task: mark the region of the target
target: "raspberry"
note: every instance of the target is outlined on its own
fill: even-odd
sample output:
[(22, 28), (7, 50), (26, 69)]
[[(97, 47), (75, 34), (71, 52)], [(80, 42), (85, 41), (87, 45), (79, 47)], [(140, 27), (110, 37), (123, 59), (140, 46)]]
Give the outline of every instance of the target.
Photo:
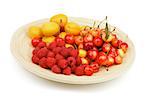
[(47, 63), (47, 59), (44, 57), (39, 60), (39, 65), (43, 68), (47, 69), (48, 67), (46, 63)]
[(94, 73), (98, 72), (100, 68), (99, 64), (95, 62), (94, 62), (90, 65), (93, 69)]
[(56, 48), (57, 44), (56, 42), (54, 42), (50, 43), (47, 47), (50, 51), (51, 50), (55, 48)]
[(32, 58), (32, 62), (36, 64), (38, 64), (40, 59), (35, 55), (33, 55)]
[(61, 47), (57, 47), (52, 50), (52, 51), (56, 54), (60, 52), (61, 52), (62, 48)]
[(44, 48), (41, 48), (37, 53), (38, 58), (46, 57), (48, 52), (48, 50), (45, 46)]
[(72, 74), (71, 73), (71, 69), (72, 68), (68, 67), (63, 70), (63, 74), (68, 75)]
[(76, 65), (80, 65), (82, 62), (80, 57), (77, 57), (76, 60)]
[(47, 65), (50, 69), (51, 68), (56, 64), (56, 59), (54, 58), (48, 57), (47, 60)]
[(53, 72), (57, 74), (60, 74), (61, 73), (61, 69), (56, 65), (55, 65), (51, 68), (52, 72)]
[(59, 54), (56, 54), (55, 58), (57, 61), (63, 59), (65, 58), (61, 55)]
[(65, 45), (65, 41), (61, 38), (58, 37), (54, 40), (57, 42), (57, 46), (61, 47)]
[(42, 41), (36, 46), (40, 48), (46, 47), (46, 43)]
[(68, 65), (72, 66), (75, 65), (76, 65), (76, 61), (74, 57), (68, 57), (67, 59)]
[(84, 70), (85, 74), (85, 75), (90, 76), (94, 73), (94, 71), (92, 67), (88, 65), (87, 65)]
[(71, 68), (71, 72), (74, 73), (76, 68), (76, 65), (72, 65)]
[(53, 57), (51, 58), (55, 57), (55, 54), (51, 51), (49, 51), (47, 55), (47, 57)]
[(69, 55), (69, 49), (65, 48), (62, 48), (61, 52), (59, 53), (65, 57), (68, 57)]
[(75, 71), (75, 75), (80, 76), (84, 75), (84, 66), (81, 65), (81, 66), (76, 67)]
[(63, 69), (67, 67), (67, 65), (68, 65), (66, 60), (64, 59), (62, 59), (58, 61), (58, 66)]
[(76, 50), (71, 50), (70, 52), (70, 56), (77, 57), (78, 53), (78, 51)]
[(41, 41), (41, 39), (37, 38), (33, 38), (31, 42), (33, 47), (36, 47)]
[(35, 56), (40, 49), (39, 47), (36, 47), (32, 52), (33, 56), (34, 54)]

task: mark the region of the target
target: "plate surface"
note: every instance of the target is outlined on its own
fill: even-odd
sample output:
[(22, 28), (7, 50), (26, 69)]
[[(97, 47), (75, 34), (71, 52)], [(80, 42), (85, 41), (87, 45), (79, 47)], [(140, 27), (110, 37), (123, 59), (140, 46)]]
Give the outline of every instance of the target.
[[(50, 20), (48, 19), (43, 19), (41, 20), (40, 20), (30, 23), (19, 28), (14, 34), (11, 41), (11, 49), (12, 53), (15, 57), (19, 63), (21, 63), (22, 66), (29, 71), (38, 76), (46, 79), (64, 83), (73, 84), (91, 84), (103, 82), (114, 79), (115, 78), (125, 73), (126, 70), (131, 67), (131, 65), (134, 60), (135, 54), (135, 50), (134, 46), (132, 42), (128, 37), (128, 36), (121, 31), (117, 28), (116, 31), (116, 33), (120, 39), (128, 43), (129, 47), (127, 53), (126, 53), (122, 64), (110, 67), (108, 72), (107, 70), (103, 68), (99, 71), (101, 72), (96, 73), (92, 76), (78, 76), (72, 75), (68, 76), (60, 74), (56, 74), (52, 72), (49, 70), (44, 69), (37, 65), (32, 63), (31, 59), (32, 55), (32, 52), (33, 48), (30, 42), (31, 42), (31, 40), (26, 34), (29, 27), (33, 25), (38, 25), (39, 27), (42, 23), (47, 22)], [(72, 21), (76, 22), (81, 25), (88, 25), (92, 26), (94, 21), (96, 21), (97, 24), (100, 22), (98, 21), (90, 19), (80, 18), (71, 17), (70, 16), (69, 21)], [(109, 26), (111, 30), (112, 28), (113, 30), (113, 26)], [(103, 28), (103, 25), (102, 26)]]

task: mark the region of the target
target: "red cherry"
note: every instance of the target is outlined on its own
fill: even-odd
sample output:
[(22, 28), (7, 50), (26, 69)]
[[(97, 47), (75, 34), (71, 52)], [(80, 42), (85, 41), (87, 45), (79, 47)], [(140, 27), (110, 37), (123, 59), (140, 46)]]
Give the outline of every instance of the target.
[(74, 44), (75, 43), (74, 36), (69, 34), (68, 33), (65, 37), (65, 42), (69, 44)]
[(99, 54), (99, 55), (96, 60), (96, 62), (100, 65), (105, 65), (107, 59), (107, 55), (105, 54)]
[(113, 39), (111, 43), (113, 47), (118, 47), (119, 46), (118, 43), (118, 39), (114, 39), (114, 41)]
[(88, 32), (87, 30), (81, 30), (80, 33), (81, 36), (85, 36)]
[(34, 38), (34, 40), (33, 38), (31, 42), (33, 47), (36, 47), (41, 41), (42, 40), (38, 38)]
[(118, 48), (122, 43), (123, 41), (122, 40), (118, 40)]
[(120, 57), (119, 55), (115, 57), (115, 63), (117, 64), (121, 64), (123, 60), (121, 56)]
[(88, 58), (93, 60), (97, 58), (96, 57), (98, 56), (98, 51), (94, 50), (89, 50), (87, 53)]
[(76, 36), (75, 38), (75, 42), (78, 46), (80, 43), (83, 43), (83, 37), (81, 36)]
[(78, 49), (83, 49), (83, 45), (84, 47), (83, 43), (81, 43), (78, 45)]
[(112, 56), (113, 57), (117, 56), (116, 49), (115, 48), (111, 46), (110, 50), (108, 54), (108, 56)]
[(95, 37), (93, 41), (94, 45), (98, 47), (102, 46), (103, 42), (103, 41), (101, 37)]
[(100, 68), (99, 64), (96, 62), (93, 62), (93, 64), (92, 62), (90, 66), (93, 68), (94, 73), (98, 72)]
[(92, 67), (88, 65), (87, 65), (84, 70), (85, 74), (85, 75), (90, 76), (94, 73), (94, 71)]
[(84, 42), (92, 42), (93, 40), (93, 36), (90, 34), (86, 34), (83, 39), (84, 39)]
[(110, 50), (111, 44), (109, 43), (104, 43), (102, 47), (102, 50), (105, 52), (109, 52)]
[(126, 53), (126, 52), (128, 48), (128, 44), (124, 42), (120, 44), (120, 48)]
[(93, 47), (93, 51), (94, 50), (98, 52), (99, 51), (97, 47)]
[(114, 58), (112, 56), (108, 56), (107, 59), (106, 66), (112, 66), (114, 63)]
[(94, 47), (93, 42), (86, 42), (88, 43), (84, 43), (84, 49), (87, 50), (93, 49), (93, 45)]

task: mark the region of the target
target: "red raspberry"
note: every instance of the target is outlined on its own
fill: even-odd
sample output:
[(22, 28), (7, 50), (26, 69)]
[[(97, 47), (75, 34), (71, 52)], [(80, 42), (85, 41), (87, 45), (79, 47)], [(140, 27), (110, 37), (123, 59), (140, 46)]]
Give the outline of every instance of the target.
[(62, 59), (64, 59), (64, 57), (62, 55), (58, 54), (56, 54), (55, 59), (58, 61)]
[(79, 66), (82, 62), (80, 57), (77, 57), (76, 60), (76, 65), (78, 65)]
[(87, 65), (84, 70), (85, 74), (85, 75), (90, 76), (94, 73), (94, 71), (92, 67), (88, 65)]
[(40, 49), (39, 47), (36, 47), (32, 52), (33, 56), (34, 54), (35, 56)]
[(56, 64), (56, 59), (54, 58), (48, 57), (47, 60), (47, 65), (50, 69), (51, 68)]
[(68, 65), (72, 66), (75, 65), (76, 65), (76, 61), (74, 57), (68, 57), (67, 59)]
[(57, 44), (56, 42), (54, 42), (50, 43), (47, 47), (50, 51), (51, 50), (55, 48), (56, 48)]
[(49, 51), (47, 55), (47, 57), (53, 57), (51, 58), (55, 57), (55, 54), (51, 51)]
[(41, 41), (41, 39), (37, 38), (33, 38), (31, 42), (33, 47), (36, 47)]
[(65, 41), (61, 38), (58, 37), (54, 40), (57, 42), (57, 46), (61, 47), (65, 45)]
[(52, 50), (52, 51), (56, 54), (60, 52), (61, 52), (62, 48), (61, 47), (57, 47)]
[(95, 62), (94, 62), (90, 65), (93, 69), (94, 73), (98, 72), (100, 68), (99, 64)]
[(72, 74), (71, 73), (71, 69), (72, 68), (68, 67), (63, 70), (63, 74), (68, 75)]
[(46, 43), (42, 41), (36, 46), (40, 48), (46, 47)]
[(56, 65), (55, 65), (51, 68), (52, 72), (53, 72), (57, 74), (60, 74), (61, 73), (61, 69)]
[(35, 55), (33, 55), (32, 58), (32, 62), (36, 64), (38, 64), (40, 59)]
[(76, 65), (72, 65), (71, 68), (71, 72), (74, 73), (76, 68)]
[(63, 69), (67, 67), (68, 63), (67, 65), (67, 60), (63, 59), (62, 59), (58, 61), (58, 66)]
[(39, 60), (39, 65), (43, 68), (47, 69), (48, 67), (46, 63), (47, 63), (47, 59), (44, 57)]
[(41, 48), (37, 53), (38, 58), (46, 57), (48, 52), (48, 50), (45, 46), (44, 48)]
[(74, 49), (75, 50), (71, 50), (70, 52), (70, 56), (77, 57), (78, 53), (78, 51)]
[(65, 48), (62, 48), (61, 52), (59, 53), (65, 57), (68, 57), (69, 55), (69, 49)]
[(75, 75), (80, 76), (84, 75), (84, 66), (81, 65), (81, 66), (76, 67), (75, 71)]

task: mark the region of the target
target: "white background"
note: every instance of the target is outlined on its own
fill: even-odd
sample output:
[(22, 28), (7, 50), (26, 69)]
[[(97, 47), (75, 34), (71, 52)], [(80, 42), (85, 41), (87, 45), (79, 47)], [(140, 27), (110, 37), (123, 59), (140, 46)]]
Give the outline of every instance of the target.
[[(53, 98), (70, 99), (80, 99), (78, 98), (90, 99), (96, 97), (100, 99), (130, 99), (128, 98), (137, 99), (150, 99), (149, 89), (150, 87), (150, 59), (149, 55), (150, 47), (150, 29), (149, 31), (150, 23), (150, 17), (149, 12), (150, 6), (148, 0), (87, 0), (0, 0), (0, 68), (0, 99), (35, 99), (49, 99)], [(64, 13), (69, 16), (85, 17), (90, 18), (103, 19), (107, 14), (109, 17), (109, 22), (114, 25), (118, 27), (126, 33), (127, 33), (132, 40), (136, 48), (136, 58), (132, 67), (129, 71), (119, 78), (112, 81), (107, 82), (93, 85), (81, 85), (83, 86), (75, 85), (71, 85), (63, 84), (45, 80), (38, 77), (30, 73), (23, 69), (21, 65), (19, 65), (11, 54), (10, 49), (10, 40), (12, 35), (16, 29), (25, 24), (42, 18), (47, 18), (57, 13)]]

